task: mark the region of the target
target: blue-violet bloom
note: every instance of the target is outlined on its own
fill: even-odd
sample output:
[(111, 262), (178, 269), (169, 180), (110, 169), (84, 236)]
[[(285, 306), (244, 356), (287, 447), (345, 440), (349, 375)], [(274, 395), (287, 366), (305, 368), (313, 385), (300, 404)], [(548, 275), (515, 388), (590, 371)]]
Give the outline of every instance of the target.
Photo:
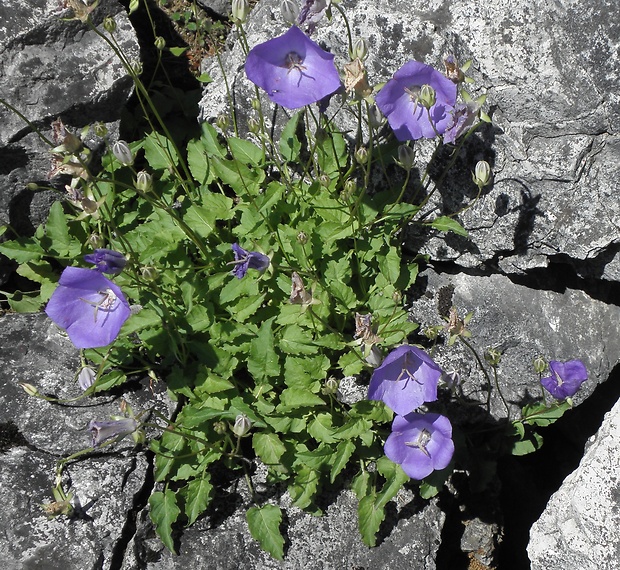
[(440, 367), (422, 350), (414, 346), (403, 345), (390, 352), (379, 367), (373, 373), (369, 387), (368, 398), (372, 400), (381, 400), (397, 414), (404, 416), (417, 408), (424, 403), (437, 400), (437, 387), (442, 374)]
[(460, 103), (455, 106), (450, 112), (450, 118), (443, 136), (444, 143), (449, 143), (453, 144), (459, 136), (467, 131), (473, 124), (477, 116), (480, 108), (480, 104), (475, 102), (471, 102), (466, 104)]
[(541, 379), (542, 386), (556, 399), (561, 400), (573, 396), (579, 389), (582, 383), (588, 379), (588, 375), (587, 370), (583, 362), (579, 360), (573, 360), (565, 362), (550, 361), (549, 365), (551, 376)]
[(96, 379), (96, 373), (90, 366), (86, 366), (81, 369), (78, 375), (78, 383), (81, 389), (85, 391), (93, 385)]
[(116, 339), (123, 324), (131, 314), (129, 305), (120, 288), (95, 269), (68, 267), (62, 273), (56, 289), (48, 302), (45, 312), (57, 325), (66, 330), (72, 343), (78, 348), (94, 348), (108, 345)]
[(413, 479), (422, 480), (435, 470), (441, 470), (448, 466), (454, 454), (454, 444), (452, 438), (452, 427), (448, 418), (442, 415), (433, 413), (420, 414), (416, 413), (411, 413), (404, 416), (397, 415), (393, 421), (392, 432), (386, 441), (384, 448), (386, 456), (395, 463), (400, 464), (407, 475)]
[(122, 272), (127, 262), (127, 260), (123, 254), (109, 249), (101, 248), (95, 250), (93, 253), (85, 255), (84, 260), (95, 265), (95, 269), (100, 272), (116, 275)]
[(106, 441), (118, 437), (122, 438), (135, 432), (138, 428), (138, 422), (132, 418), (122, 418), (122, 419), (102, 421), (90, 421), (88, 428), (92, 434), (92, 446), (96, 448)]
[[(416, 61), (410, 61), (401, 67), (379, 92), (376, 97), (376, 103), (383, 114), (387, 117), (398, 141), (415, 140), (422, 138), (433, 138), (439, 134), (443, 134), (452, 118), (450, 112), (456, 102), (457, 88), (455, 84), (442, 74), (430, 66)], [(418, 101), (421, 89), (423, 85), (428, 85), (435, 91), (435, 102), (428, 110)]]
[(323, 50), (294, 25), (284, 34), (254, 47), (248, 55), (245, 65), (247, 78), (264, 90), (273, 102), (290, 109), (295, 109), (318, 101), (338, 90), (341, 86), (339, 74), (334, 64), (334, 55)]
[(331, 3), (331, 0), (304, 0), (301, 6), (297, 20), (298, 25), (301, 29), (305, 27), (306, 34), (310, 35), (313, 33), (318, 23), (324, 16)]
[(235, 266), (232, 272), (239, 280), (244, 277), (250, 268), (264, 271), (270, 265), (270, 257), (259, 252), (250, 252), (240, 247), (236, 242), (231, 245), (236, 260), (232, 262)]

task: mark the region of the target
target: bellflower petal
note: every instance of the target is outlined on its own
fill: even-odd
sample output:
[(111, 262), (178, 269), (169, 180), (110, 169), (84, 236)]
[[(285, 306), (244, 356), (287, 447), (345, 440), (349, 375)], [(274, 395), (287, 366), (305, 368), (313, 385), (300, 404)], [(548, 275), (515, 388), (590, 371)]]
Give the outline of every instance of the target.
[(579, 360), (572, 360), (566, 362), (550, 361), (549, 365), (551, 376), (541, 379), (541, 383), (546, 390), (556, 399), (561, 400), (573, 396), (579, 389), (582, 383), (588, 379), (588, 375), (587, 370), (583, 362)]
[(264, 90), (273, 102), (290, 109), (295, 109), (318, 101), (338, 90), (341, 85), (340, 77), (333, 61), (335, 56), (323, 50), (294, 25), (284, 34), (254, 47), (248, 55), (245, 65), (247, 78)]
[(92, 434), (92, 446), (96, 448), (107, 440), (121, 436), (123, 437), (131, 434), (137, 430), (138, 426), (138, 422), (132, 418), (123, 418), (118, 420), (96, 421), (92, 420), (89, 424), (88, 428)]
[(255, 269), (261, 272), (268, 268), (270, 261), (269, 257), (259, 252), (250, 252), (240, 247), (236, 242), (231, 245), (235, 256), (235, 261), (231, 263), (236, 264), (232, 272), (238, 279), (243, 278), (249, 269)]
[(442, 374), (440, 367), (422, 350), (416, 347), (408, 345), (404, 345), (397, 348), (390, 353), (372, 375), (369, 387), (368, 398), (372, 400), (381, 400), (397, 414), (405, 415), (411, 412), (426, 402), (435, 401), (437, 397), (437, 386)]
[(92, 348), (105, 346), (113, 342), (118, 335), (121, 327), (131, 313), (129, 305), (119, 287), (96, 270), (90, 269), (69, 267), (64, 270), (45, 310), (47, 314), (57, 325), (66, 330), (72, 343), (78, 348)]
[(452, 440), (452, 427), (448, 418), (439, 414), (429, 413), (423, 414), (411, 413), (404, 416), (395, 416), (392, 427), (392, 432), (386, 441), (384, 448), (386, 456), (392, 461), (401, 465), (406, 474), (417, 480), (423, 479), (435, 470), (441, 470), (448, 466), (454, 453), (454, 444)]
[(127, 260), (124, 255), (113, 250), (101, 248), (102, 249), (97, 249), (91, 254), (84, 255), (84, 260), (95, 265), (95, 269), (100, 272), (115, 275), (121, 273), (127, 262)]
[(473, 124), (478, 114), (480, 107), (479, 103), (473, 102), (466, 104), (458, 103), (450, 112), (450, 118), (443, 136), (444, 143), (454, 143), (459, 136), (467, 131)]
[[(399, 141), (414, 140), (422, 138), (433, 138), (439, 134), (444, 133), (451, 119), (450, 111), (456, 102), (457, 88), (455, 84), (442, 74), (430, 66), (416, 61), (410, 61), (401, 67), (379, 92), (376, 97), (376, 104), (386, 117)], [(435, 91), (435, 101), (428, 111), (418, 100), (418, 96), (423, 85), (429, 85)]]

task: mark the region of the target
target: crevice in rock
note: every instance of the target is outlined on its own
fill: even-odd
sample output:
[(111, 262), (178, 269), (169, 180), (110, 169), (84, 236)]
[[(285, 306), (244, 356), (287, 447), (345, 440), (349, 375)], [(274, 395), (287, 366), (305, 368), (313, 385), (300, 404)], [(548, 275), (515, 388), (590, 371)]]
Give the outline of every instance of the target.
[(136, 534), (137, 528), (137, 518), (140, 512), (144, 511), (155, 484), (153, 466), (153, 452), (146, 450), (145, 457), (148, 463), (143, 484), (139, 491), (134, 495), (131, 509), (128, 511), (120, 536), (114, 545), (111, 552), (109, 570), (121, 570), (129, 544)]
[(499, 550), (499, 567), (503, 570), (522, 570), (531, 568), (526, 550), (531, 526), (541, 515), (553, 493), (557, 491), (566, 477), (576, 469), (583, 457), (585, 444), (599, 429), (605, 415), (620, 398), (620, 366), (616, 366), (606, 382), (598, 386), (592, 395), (582, 404), (568, 412), (554, 424), (541, 431), (544, 441), (542, 448), (533, 454), (519, 457), (508, 456), (500, 460), (498, 469), (501, 485), (500, 501), (504, 518), (504, 539)]

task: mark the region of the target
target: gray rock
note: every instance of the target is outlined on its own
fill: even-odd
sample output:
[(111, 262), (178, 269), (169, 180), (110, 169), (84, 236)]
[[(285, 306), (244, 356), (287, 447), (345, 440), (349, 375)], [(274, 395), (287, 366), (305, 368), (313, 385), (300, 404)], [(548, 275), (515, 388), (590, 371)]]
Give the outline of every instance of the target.
[[(0, 103), (0, 121), (3, 126), (0, 136), (0, 224), (9, 224), (21, 235), (31, 234), (38, 225), (45, 221), (50, 205), (58, 197), (51, 191), (34, 192), (25, 186), (32, 182), (47, 186), (51, 166), (50, 147), (33, 130), (50, 140), (50, 123), (60, 116), (73, 133), (87, 125), (99, 121), (110, 124), (119, 119), (121, 109), (132, 90), (133, 84), (111, 47), (97, 34), (79, 21), (64, 21), (72, 12), (62, 8), (63, 3), (55, 0), (6, 0), (0, 6), (0, 97), (29, 121), (30, 125), (14, 111)], [(139, 50), (135, 34), (122, 5), (115, 0), (102, 0), (92, 16), (100, 31), (104, 15), (113, 16), (117, 24), (116, 39), (127, 60), (139, 60)], [(1, 269), (0, 282), (4, 280)]]
[(620, 468), (618, 461), (620, 434), (620, 402), (607, 415), (599, 431), (593, 438), (579, 466), (564, 482), (560, 488), (552, 497), (540, 518), (531, 529), (528, 550), (532, 570), (563, 570), (567, 568), (579, 568), (585, 570), (611, 569), (620, 567), (620, 537), (618, 531), (620, 527), (620, 513), (618, 507), (618, 498), (620, 491)]

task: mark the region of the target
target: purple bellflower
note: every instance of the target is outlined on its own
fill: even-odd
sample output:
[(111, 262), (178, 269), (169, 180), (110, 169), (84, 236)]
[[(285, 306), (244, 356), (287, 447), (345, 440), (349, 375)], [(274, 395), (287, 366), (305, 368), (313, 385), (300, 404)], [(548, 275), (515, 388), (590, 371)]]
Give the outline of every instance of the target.
[(306, 33), (310, 35), (313, 33), (318, 23), (324, 16), (331, 2), (327, 0), (304, 0), (301, 6), (298, 17), (297, 22), (300, 28), (305, 28)]
[(84, 260), (95, 265), (94, 269), (100, 272), (115, 275), (121, 273), (125, 266), (127, 261), (124, 255), (113, 250), (101, 248), (103, 249), (97, 249), (92, 253), (84, 256)]
[(467, 131), (473, 124), (477, 116), (480, 108), (480, 103), (472, 102), (467, 104), (459, 103), (450, 111), (450, 119), (447, 124), (446, 129), (443, 135), (443, 140), (446, 144), (450, 143), (453, 144), (459, 136)]
[(579, 389), (582, 383), (588, 379), (588, 375), (587, 370), (583, 362), (579, 360), (574, 360), (565, 362), (550, 361), (549, 365), (551, 376), (541, 379), (542, 386), (556, 399), (561, 400), (573, 396)]
[[(376, 103), (383, 114), (387, 117), (398, 141), (416, 140), (422, 138), (433, 138), (439, 134), (443, 134), (452, 118), (450, 112), (456, 103), (457, 89), (456, 85), (441, 73), (430, 66), (416, 61), (410, 61), (401, 67), (379, 92), (376, 97)], [(423, 85), (429, 85), (435, 91), (435, 100), (428, 110), (419, 100), (420, 91)]]
[(132, 418), (123, 418), (114, 420), (99, 421), (91, 420), (87, 428), (91, 431), (92, 437), (92, 446), (96, 448), (108, 440), (119, 437), (122, 438), (135, 432), (138, 428), (138, 422)]
[(373, 373), (369, 387), (368, 398), (372, 400), (381, 400), (397, 414), (403, 416), (411, 412), (424, 403), (437, 400), (437, 387), (442, 374), (440, 367), (422, 350), (416, 347), (408, 345), (403, 345), (390, 352), (379, 367)]
[(318, 101), (338, 90), (341, 86), (339, 74), (334, 64), (334, 55), (323, 50), (294, 25), (284, 34), (254, 47), (249, 53), (245, 64), (246, 74), (249, 80), (264, 90), (273, 102), (290, 109), (295, 109)]
[(441, 470), (448, 466), (454, 453), (454, 444), (452, 440), (452, 427), (448, 418), (442, 415), (433, 413), (420, 414), (416, 413), (411, 413), (404, 416), (396, 415), (392, 427), (392, 432), (386, 441), (384, 448), (386, 456), (395, 463), (400, 464), (407, 475), (413, 479), (422, 480), (435, 470)]
[(56, 289), (52, 295), (45, 310), (47, 314), (57, 325), (66, 330), (72, 343), (79, 349), (108, 346), (118, 335), (121, 327), (130, 315), (131, 311), (128, 303), (118, 286), (105, 277), (98, 270), (72, 267), (67, 267), (62, 273)]
[(235, 257), (235, 261), (232, 262), (235, 266), (232, 272), (239, 280), (244, 277), (249, 269), (256, 269), (262, 272), (270, 265), (270, 259), (268, 256), (258, 252), (249, 252), (242, 248), (237, 243), (233, 243), (231, 247), (232, 247)]

